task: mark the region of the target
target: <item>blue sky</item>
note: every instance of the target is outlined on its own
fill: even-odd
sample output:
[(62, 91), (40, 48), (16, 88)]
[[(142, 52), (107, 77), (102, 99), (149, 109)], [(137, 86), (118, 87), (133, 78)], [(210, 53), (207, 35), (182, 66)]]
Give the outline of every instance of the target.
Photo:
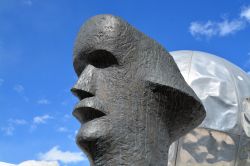
[(159, 42), (169, 51), (186, 49), (204, 51), (223, 57), (248, 72), (250, 71), (250, 0), (236, 0), (232, 1), (224, 0), (217, 1), (203, 0), (182, 1), (150, 0), (137, 1), (127, 0), (91, 0), (87, 1), (77, 0), (0, 0), (0, 120), (0, 166), (13, 164), (25, 166), (32, 163), (55, 166), (61, 165), (88, 166), (89, 164), (86, 158), (75, 145), (74, 139), (76, 132), (80, 125), (71, 115), (72, 109), (77, 100), (69, 91), (71, 87), (77, 79), (72, 67), (72, 50), (76, 35), (82, 23), (92, 16), (99, 14), (112, 14), (122, 17), (138, 29)]

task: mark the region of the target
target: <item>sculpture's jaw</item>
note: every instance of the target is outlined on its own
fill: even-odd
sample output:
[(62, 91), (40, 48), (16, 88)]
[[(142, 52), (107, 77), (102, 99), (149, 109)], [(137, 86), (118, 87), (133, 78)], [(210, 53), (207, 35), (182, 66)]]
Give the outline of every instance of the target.
[[(99, 152), (97, 152), (97, 147), (100, 141), (104, 139), (105, 140), (108, 135), (110, 128), (109, 118), (105, 115), (104, 116), (98, 117), (98, 116), (95, 118), (90, 120), (83, 124), (81, 124), (81, 126), (76, 137), (76, 143), (80, 148), (87, 156), (92, 166), (93, 164), (94, 166), (94, 160), (98, 153), (100, 153), (100, 149), (99, 148)], [(91, 117), (95, 117), (95, 115), (101, 115), (100, 114), (100, 112), (93, 115), (91, 115)]]
[(76, 137), (76, 142), (77, 144), (80, 148), (88, 157), (91, 163), (94, 162), (94, 159), (97, 153), (97, 145), (100, 140), (104, 139), (108, 135), (109, 129), (110, 128), (109, 125), (107, 116), (102, 116), (104, 117), (97, 118), (86, 123), (81, 125), (81, 128), (80, 128)]

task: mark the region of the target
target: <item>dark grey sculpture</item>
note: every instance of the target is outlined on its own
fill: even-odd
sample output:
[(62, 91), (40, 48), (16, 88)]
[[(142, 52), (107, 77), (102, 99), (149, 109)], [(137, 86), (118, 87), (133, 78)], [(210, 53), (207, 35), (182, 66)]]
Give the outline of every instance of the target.
[(91, 165), (102, 166), (118, 166), (122, 165), (135, 166), (163, 166), (167, 165), (169, 145), (175, 140), (189, 131), (201, 123), (205, 116), (204, 108), (198, 98), (193, 91), (184, 80), (172, 57), (168, 53), (162, 46), (142, 33), (138, 31), (120, 18), (110, 15), (99, 15), (92, 18), (83, 25), (77, 37), (74, 50), (74, 68), (79, 78), (76, 84), (71, 91), (78, 97), (80, 101), (76, 106), (73, 115), (81, 122), (82, 126), (77, 136), (77, 143), (82, 150), (86, 153), (90, 161)]

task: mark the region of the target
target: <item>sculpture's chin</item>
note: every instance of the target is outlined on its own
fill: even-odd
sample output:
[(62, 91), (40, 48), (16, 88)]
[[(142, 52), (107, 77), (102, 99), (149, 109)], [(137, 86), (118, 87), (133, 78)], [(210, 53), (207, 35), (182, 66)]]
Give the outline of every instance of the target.
[(98, 140), (107, 137), (108, 134), (110, 130), (110, 125), (109, 120), (107, 116), (102, 116), (104, 117), (97, 118), (86, 123), (82, 125), (76, 137), (76, 142), (77, 144), (88, 157), (90, 161), (93, 159), (93, 156), (91, 155), (95, 154), (96, 148), (96, 144)]
[(92, 166), (94, 161), (93, 158), (94, 158), (93, 154), (96, 150), (96, 142), (98, 141), (87, 141), (80, 139), (82, 138), (77, 137), (76, 141), (78, 146), (79, 146), (81, 150), (85, 153), (89, 160)]
[(107, 116), (102, 116), (104, 117), (97, 118), (93, 120), (87, 122), (83, 124), (82, 125), (77, 135), (77, 139), (83, 139), (81, 140), (91, 141), (104, 136), (106, 135), (110, 128), (109, 122)]

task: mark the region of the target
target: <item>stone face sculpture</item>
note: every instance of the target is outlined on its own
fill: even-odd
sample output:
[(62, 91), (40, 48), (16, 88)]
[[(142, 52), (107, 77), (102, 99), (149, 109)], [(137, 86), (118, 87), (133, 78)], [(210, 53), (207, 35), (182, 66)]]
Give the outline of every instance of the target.
[(149, 165), (160, 166), (167, 165), (169, 145), (174, 141), (201, 123), (205, 116), (204, 108), (198, 98), (190, 87), (186, 83), (173, 59), (163, 47), (159, 44), (134, 28), (120, 18), (110, 15), (99, 15), (92, 18), (83, 25), (77, 37), (74, 49), (74, 55), (73, 60), (74, 68), (79, 78), (77, 82), (73, 87), (71, 91), (78, 97), (80, 101), (75, 107), (73, 114), (80, 122), (82, 125), (77, 136), (76, 141), (79, 146), (87, 155), (90, 161), (91, 165), (102, 166), (117, 166), (121, 165), (138, 166), (145, 166)]

